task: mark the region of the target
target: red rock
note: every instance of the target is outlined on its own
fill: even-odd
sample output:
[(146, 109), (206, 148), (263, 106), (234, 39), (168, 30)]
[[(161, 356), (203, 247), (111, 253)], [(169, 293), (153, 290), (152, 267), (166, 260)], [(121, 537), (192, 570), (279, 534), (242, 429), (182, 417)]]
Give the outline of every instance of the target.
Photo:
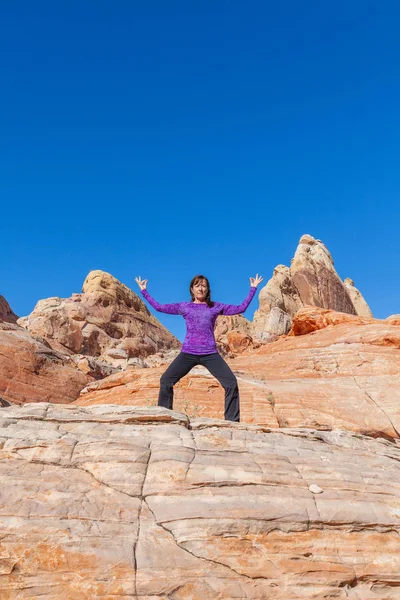
[(77, 398), (81, 389), (93, 378), (86, 375), (74, 365), (73, 361), (67, 356), (51, 349), (44, 340), (40, 340), (33, 337), (24, 329), (14, 324), (0, 323), (0, 396), (13, 403), (20, 404), (27, 402), (43, 402), (66, 403), (71, 402)]
[(293, 320), (292, 327), (288, 335), (294, 336), (303, 335), (319, 329), (323, 329), (331, 325), (336, 325), (344, 323), (350, 323), (355, 325), (359, 325), (377, 322), (381, 324), (382, 320), (354, 315), (347, 314), (343, 312), (337, 312), (332, 310), (314, 307), (315, 306), (305, 306), (294, 315)]
[(369, 307), (359, 291), (354, 287), (354, 283), (349, 277), (342, 282), (334, 267), (334, 261), (326, 246), (319, 240), (314, 239), (311, 235), (302, 235), (290, 266), (280, 265), (274, 268), (273, 276), (259, 292), (259, 299), (260, 305), (254, 314), (253, 323), (254, 338), (264, 342), (274, 341), (278, 335), (285, 334), (289, 331), (294, 315), (305, 306), (314, 306), (352, 315), (373, 317)]
[(3, 322), (16, 323), (18, 319), (18, 317), (12, 310), (10, 306), (4, 297), (0, 295), (0, 322)]

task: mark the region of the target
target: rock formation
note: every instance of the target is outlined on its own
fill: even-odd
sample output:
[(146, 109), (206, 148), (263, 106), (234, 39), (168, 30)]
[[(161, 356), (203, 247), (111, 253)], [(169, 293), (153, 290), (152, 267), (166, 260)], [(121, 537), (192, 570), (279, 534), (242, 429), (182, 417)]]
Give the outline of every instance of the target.
[(304, 235), (300, 240), (290, 267), (293, 282), (297, 289), (303, 305), (311, 305), (351, 314), (357, 314), (346, 289), (336, 272), (332, 257), (325, 245), (319, 240), (315, 240), (312, 236)]
[(219, 315), (217, 318), (214, 331), (214, 335), (218, 350), (222, 355), (234, 357), (236, 355), (240, 354), (245, 350), (256, 347), (260, 345), (257, 341), (253, 339), (254, 335), (253, 326), (251, 322), (242, 315), (227, 316), (225, 315)]
[(148, 600), (158, 598), (205, 600), (225, 599), (280, 600), (314, 599), (361, 600), (393, 600), (399, 597), (400, 571), (400, 444), (337, 429), (331, 431), (291, 428), (277, 430), (210, 419), (188, 419), (184, 414), (159, 408), (140, 408), (111, 405), (82, 408), (73, 405), (34, 404), (0, 410), (1, 544), (1, 600), (48, 598)]
[(67, 403), (76, 399), (81, 389), (94, 379), (78, 369), (72, 358), (52, 349), (44, 339), (38, 339), (32, 336), (24, 329), (15, 324), (2, 322), (0, 326), (0, 396), (4, 399), (13, 403), (20, 404), (27, 402), (41, 402)]
[[(238, 379), (241, 407), (241, 420), (274, 428), (289, 427), (315, 427), (323, 429), (339, 428), (388, 439), (397, 439), (400, 435), (400, 328), (389, 320), (370, 319), (311, 307), (298, 312), (293, 327), (294, 335), (282, 337), (277, 341), (244, 352), (235, 358), (226, 360)], [(157, 404), (160, 377), (166, 366), (126, 371), (89, 384), (81, 393), (75, 404), (85, 406), (111, 403), (148, 406)], [(174, 408), (194, 417), (224, 418), (224, 390), (216, 379), (203, 367), (197, 367), (174, 386)]]
[(131, 358), (142, 358), (159, 351), (180, 348), (181, 344), (148, 310), (141, 298), (110, 274), (98, 270), (91, 271), (84, 282), (82, 294), (73, 294), (71, 298), (63, 299), (57, 297), (39, 301), (30, 316), (19, 319), (18, 323), (34, 335), (39, 335), (49, 340), (49, 343), (57, 342), (72, 353), (95, 357), (116, 367), (125, 368)]
[(0, 322), (3, 322), (16, 323), (18, 319), (18, 317), (12, 310), (6, 299), (2, 296), (0, 294)]
[[(358, 326), (368, 324), (375, 324), (379, 327), (381, 325), (383, 331), (387, 325), (394, 325), (399, 324), (394, 321), (393, 316), (385, 320), (377, 319), (344, 313), (331, 310), (318, 308), (311, 306), (306, 306), (297, 312), (293, 318), (292, 327), (288, 335), (293, 336), (305, 335), (311, 332), (326, 328), (331, 325), (337, 325), (347, 323), (353, 325), (354, 331), (360, 330)], [(393, 333), (399, 331), (394, 328)]]
[(344, 284), (354, 307), (357, 315), (365, 317), (373, 317), (372, 312), (369, 307), (365, 300), (359, 291), (354, 285), (354, 281), (349, 278), (344, 279)]
[(292, 280), (290, 269), (284, 265), (279, 265), (274, 269), (273, 276), (259, 292), (259, 300), (260, 304), (259, 309), (255, 312), (252, 324), (255, 337), (265, 342), (274, 341), (280, 335), (289, 331), (293, 316), (303, 305), (298, 291)]
[(308, 305), (361, 316), (372, 316), (370, 309), (352, 281), (347, 278), (343, 284), (335, 269), (332, 257), (325, 245), (320, 241), (309, 235), (303, 235), (300, 240), (290, 267), (279, 265), (274, 269), (273, 276), (260, 291), (259, 296), (260, 305), (253, 318), (253, 329), (255, 339), (268, 342), (277, 339), (279, 335), (287, 333), (291, 326), (292, 320), (297, 311)]
[(184, 600), (246, 599), (271, 600), (325, 599), (348, 600), (395, 600), (400, 594), (400, 314), (384, 320), (374, 319), (351, 279), (341, 283), (324, 244), (304, 235), (290, 268), (280, 264), (260, 294), (260, 308), (253, 324), (242, 316), (218, 317), (215, 336), (240, 384), (241, 423), (224, 422), (224, 390), (205, 368), (197, 366), (174, 386), (174, 411), (156, 407), (160, 376), (182, 346), (149, 312), (140, 297), (107, 273), (92, 270), (85, 281), (82, 294), (39, 301), (32, 315), (12, 324), (8, 303), (3, 304), (0, 320), (0, 600), (43, 599)]

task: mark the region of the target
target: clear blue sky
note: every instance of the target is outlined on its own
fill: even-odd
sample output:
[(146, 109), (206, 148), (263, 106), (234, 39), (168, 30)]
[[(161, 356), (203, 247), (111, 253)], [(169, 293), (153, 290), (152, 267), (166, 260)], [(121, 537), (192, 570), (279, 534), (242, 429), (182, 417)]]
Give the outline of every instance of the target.
[[(203, 272), (210, 280), (214, 300), (239, 304), (247, 294), (250, 276), (260, 273), (267, 283), (276, 264), (289, 264), (302, 233), (321, 239), (331, 251), (340, 278), (352, 277), (378, 319), (400, 312), (399, 278), (400, 156), (400, 4), (394, 1), (278, 2), (244, 0), (194, 1), (35, 1), (2, 3), (0, 13), (1, 90), (0, 101), (1, 218), (0, 290), (20, 317), (29, 313), (39, 299), (51, 296), (67, 297), (79, 291), (90, 269), (105, 269), (139, 293), (134, 277), (148, 278), (148, 289), (160, 303), (189, 299), (188, 284), (193, 275)], [(183, 318), (156, 313), (157, 317), (182, 341), (185, 328)], [(245, 316), (251, 319), (259, 301), (254, 299)]]

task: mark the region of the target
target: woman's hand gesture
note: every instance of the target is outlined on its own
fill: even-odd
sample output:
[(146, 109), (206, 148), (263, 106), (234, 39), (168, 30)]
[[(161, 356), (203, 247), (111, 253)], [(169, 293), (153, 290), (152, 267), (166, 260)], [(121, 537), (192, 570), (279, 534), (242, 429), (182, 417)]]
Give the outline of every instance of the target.
[(136, 277), (135, 280), (139, 286), (141, 290), (146, 289), (147, 281), (149, 280), (141, 280), (140, 276), (138, 277)]
[(263, 279), (263, 277), (262, 276), (258, 277), (258, 273), (257, 273), (255, 278), (250, 277), (250, 285), (253, 287), (257, 287), (259, 284)]

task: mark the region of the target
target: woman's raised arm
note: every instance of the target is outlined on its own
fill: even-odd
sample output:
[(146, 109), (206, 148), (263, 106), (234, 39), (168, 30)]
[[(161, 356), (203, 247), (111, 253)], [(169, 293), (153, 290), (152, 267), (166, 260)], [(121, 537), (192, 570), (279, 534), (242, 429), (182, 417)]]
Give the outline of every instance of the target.
[(257, 289), (258, 284), (262, 281), (263, 277), (258, 277), (258, 274), (256, 274), (256, 278), (250, 278), (251, 287), (247, 296), (243, 302), (239, 305), (223, 304), (223, 308), (221, 314), (226, 315), (234, 315), (244, 313), (254, 296)]
[(154, 309), (160, 312), (177, 315), (182, 314), (182, 303), (161, 304), (156, 301), (148, 292), (146, 288), (147, 280), (141, 280), (140, 276), (135, 279), (139, 286), (141, 291), (142, 296), (145, 298)]

